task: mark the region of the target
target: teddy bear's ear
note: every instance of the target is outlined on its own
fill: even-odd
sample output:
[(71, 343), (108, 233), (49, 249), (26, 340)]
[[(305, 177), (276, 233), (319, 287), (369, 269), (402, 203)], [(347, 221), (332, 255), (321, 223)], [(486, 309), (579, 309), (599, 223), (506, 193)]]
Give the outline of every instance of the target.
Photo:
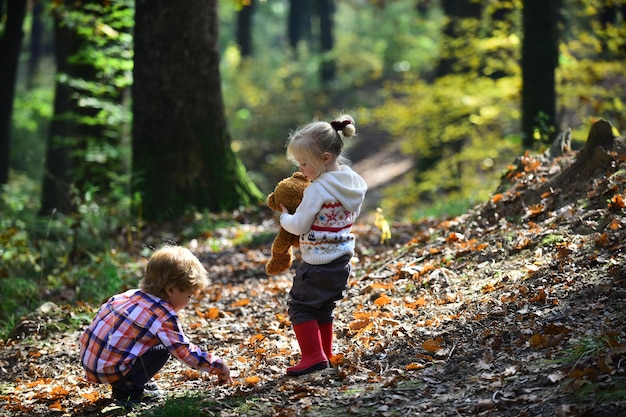
[(293, 179), (294, 178), (297, 179), (301, 179), (305, 180), (306, 178), (306, 177), (302, 172), (298, 171), (297, 171), (292, 174)]
[(269, 194), (267, 198), (267, 203), (268, 207), (272, 209), (272, 210), (276, 210), (276, 205), (274, 193), (273, 192)]

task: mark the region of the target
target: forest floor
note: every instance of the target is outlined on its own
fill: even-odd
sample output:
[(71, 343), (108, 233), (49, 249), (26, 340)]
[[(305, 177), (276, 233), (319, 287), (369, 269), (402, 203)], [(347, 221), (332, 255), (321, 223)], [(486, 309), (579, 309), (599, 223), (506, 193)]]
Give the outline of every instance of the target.
[[(211, 287), (185, 310), (183, 320), (189, 338), (230, 363), (235, 383), (218, 387), (214, 380), (170, 360), (156, 380), (167, 394), (164, 400), (128, 411), (110, 403), (110, 387), (86, 384), (79, 364), (76, 325), (62, 332), (63, 324), (87, 324), (98, 306), (67, 306), (47, 304), (24, 320), (35, 324), (23, 339), (0, 342), (0, 416), (347, 416), (626, 416), (626, 151), (622, 139), (609, 140), (598, 146), (553, 157), (527, 154), (519, 158), (490, 200), (455, 218), (414, 223), (391, 223), (392, 238), (381, 245), (379, 230), (367, 220), (356, 224), (357, 252), (346, 295), (335, 311), (335, 355), (329, 369), (297, 378), (285, 376), (285, 368), (299, 361), (299, 351), (286, 312), (286, 299), (291, 283), (291, 273), (268, 277), (263, 268), (269, 257), (271, 240), (213, 252), (201, 236), (192, 248), (205, 264), (212, 279)], [(226, 241), (242, 233), (266, 234), (276, 230), (276, 216), (264, 210), (239, 214), (241, 226), (217, 231)]]

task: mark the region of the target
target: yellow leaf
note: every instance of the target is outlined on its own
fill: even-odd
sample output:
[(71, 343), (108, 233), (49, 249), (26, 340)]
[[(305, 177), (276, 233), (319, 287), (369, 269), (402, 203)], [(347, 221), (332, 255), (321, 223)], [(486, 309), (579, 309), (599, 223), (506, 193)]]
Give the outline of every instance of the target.
[(238, 300), (231, 304), (232, 307), (242, 307), (247, 305), (250, 303), (250, 299), (249, 298), (245, 298), (245, 299)]
[(376, 209), (375, 218), (374, 222), (375, 226), (379, 228), (381, 232), (381, 236), (380, 243), (383, 244), (391, 238), (391, 234), (390, 227), (383, 214), (382, 215), (383, 210), (380, 207)]
[(426, 303), (425, 297), (423, 296), (420, 297), (420, 298), (414, 301), (405, 301), (405, 306), (412, 309), (415, 309), (419, 307), (423, 307)]
[(213, 307), (209, 309), (209, 310), (206, 314), (206, 318), (211, 319), (209, 320), (214, 320), (218, 318), (219, 318), (219, 309), (215, 307)]
[(250, 336), (250, 343), (253, 344), (260, 341), (264, 339), (265, 337), (263, 334), (259, 333), (255, 335), (254, 334), (251, 338)]
[(367, 319), (363, 319), (361, 320), (357, 320), (350, 323), (348, 327), (349, 327), (350, 330), (359, 330), (364, 328), (371, 322)]
[(390, 303), (391, 302), (391, 298), (385, 294), (383, 294), (378, 298), (376, 299), (374, 303), (378, 306), (380, 307)]
[(387, 283), (383, 283), (375, 282), (377, 283), (372, 283), (371, 286), (372, 289), (390, 289), (394, 288), (394, 284), (391, 282)]
[(260, 380), (258, 376), (250, 376), (252, 377), (247, 377), (244, 379), (246, 383), (250, 385), (254, 385), (258, 384), (259, 380)]
[(422, 347), (427, 351), (433, 353), (438, 351), (442, 348), (441, 347), (438, 341), (432, 339), (428, 339), (422, 343)]

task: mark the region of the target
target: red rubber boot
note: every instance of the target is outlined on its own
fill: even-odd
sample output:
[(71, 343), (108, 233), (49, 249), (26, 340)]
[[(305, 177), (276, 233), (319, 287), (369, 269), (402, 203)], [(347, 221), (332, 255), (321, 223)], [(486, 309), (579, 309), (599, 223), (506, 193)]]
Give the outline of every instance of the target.
[(332, 321), (325, 323), (319, 323), (319, 327), (322, 344), (323, 350), (325, 354), (329, 361), (330, 361), (333, 355), (332, 353), (333, 347), (333, 325)]
[(326, 369), (328, 365), (328, 361), (323, 351), (319, 327), (316, 320), (312, 320), (294, 325), (293, 328), (300, 347), (302, 357), (300, 361), (297, 365), (287, 368), (286, 375), (293, 376), (303, 375), (318, 370)]

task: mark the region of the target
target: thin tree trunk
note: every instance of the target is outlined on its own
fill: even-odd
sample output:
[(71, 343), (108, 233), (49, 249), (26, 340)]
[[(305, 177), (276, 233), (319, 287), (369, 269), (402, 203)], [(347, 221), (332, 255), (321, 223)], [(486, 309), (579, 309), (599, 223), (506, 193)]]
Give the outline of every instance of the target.
[(320, 75), (322, 83), (327, 83), (335, 79), (336, 74), (336, 64), (335, 59), (330, 55), (334, 48), (334, 38), (333, 34), (334, 24), (333, 22), (334, 4), (333, 0), (317, 0), (320, 22), (320, 43), (322, 56), (322, 60), (320, 70)]
[(524, 37), (522, 47), (522, 117), (523, 147), (527, 149), (532, 148), (535, 142), (535, 129), (542, 137), (545, 142), (550, 143), (556, 134), (555, 124), (556, 104), (555, 70), (558, 64), (558, 32), (557, 28), (561, 1), (525, 0), (523, 6), (523, 31)]
[(301, 41), (309, 41), (311, 37), (311, 19), (310, 0), (289, 0), (288, 27), (288, 38), (289, 44), (293, 50), (297, 50), (298, 43)]
[(253, 19), (256, 6), (256, 0), (251, 0), (248, 6), (242, 6), (242, 8), (237, 15), (237, 41), (241, 51), (241, 55), (244, 57), (251, 57), (253, 54)]
[(29, 48), (30, 54), (28, 62), (28, 81), (29, 85), (32, 85), (33, 80), (36, 76), (41, 56), (41, 50), (43, 31), (43, 25), (41, 19), (41, 15), (43, 10), (43, 6), (41, 0), (34, 0), (32, 8), (32, 25), (30, 35), (30, 43)]
[(9, 175), (10, 133), (12, 115), (13, 103), (17, 78), (18, 59), (23, 37), (23, 23), (25, 19), (27, 0), (8, 0), (6, 21), (3, 35), (0, 39), (0, 60), (2, 63), (0, 66), (0, 184), (7, 184)]
[[(70, 140), (76, 133), (75, 123), (69, 116), (73, 108), (72, 89), (68, 84), (57, 80), (55, 84), (54, 115), (49, 128), (42, 192), (42, 200), (39, 214), (44, 217), (56, 211), (67, 214), (74, 212), (75, 208), (72, 202), (71, 191), (73, 180), (73, 173), (77, 164), (72, 156), (73, 144)], [(75, 32), (62, 22), (62, 17), (55, 15), (55, 60), (58, 74), (70, 74), (71, 70), (69, 62), (69, 58), (77, 52), (79, 47), (79, 39)]]

